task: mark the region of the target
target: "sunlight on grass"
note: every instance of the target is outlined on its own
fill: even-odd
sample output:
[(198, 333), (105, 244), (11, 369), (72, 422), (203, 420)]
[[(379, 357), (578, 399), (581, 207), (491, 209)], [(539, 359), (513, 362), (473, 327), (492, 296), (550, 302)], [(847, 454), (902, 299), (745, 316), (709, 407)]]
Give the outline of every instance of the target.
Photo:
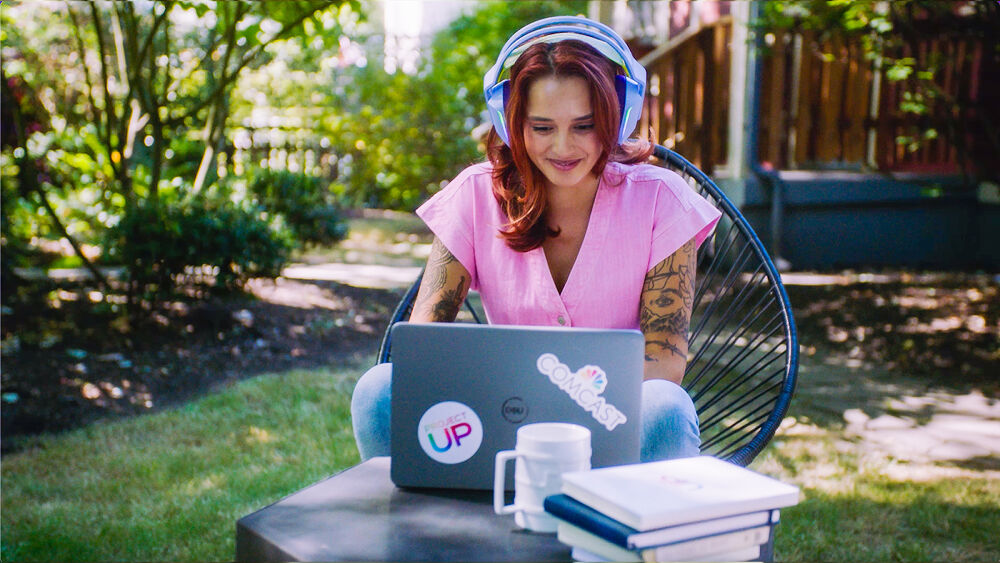
[(235, 520), (326, 476), (357, 463), (358, 457), (351, 430), (348, 396), (363, 365), (351, 365), (332, 370), (295, 371), (256, 377), (174, 410), (128, 420), (97, 424), (60, 436), (35, 438), (22, 452), (3, 457), (2, 560), (135, 560), (231, 560), (235, 553)]
[(786, 423), (765, 452), (752, 465), (753, 469), (800, 486), (804, 495), (800, 503), (783, 511), (775, 542), (775, 561), (996, 561), (1000, 556), (994, 535), (1000, 520), (1000, 472), (963, 470), (955, 467), (941, 467), (937, 476), (929, 475), (926, 467), (912, 467), (891, 458), (881, 451), (863, 447), (860, 443), (846, 439), (838, 432), (786, 418)]

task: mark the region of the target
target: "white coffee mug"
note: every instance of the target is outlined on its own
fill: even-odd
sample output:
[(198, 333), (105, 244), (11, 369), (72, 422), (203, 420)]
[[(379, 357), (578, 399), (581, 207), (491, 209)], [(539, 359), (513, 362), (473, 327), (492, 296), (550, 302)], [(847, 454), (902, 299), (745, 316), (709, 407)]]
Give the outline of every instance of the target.
[[(591, 466), (591, 431), (583, 426), (567, 423), (545, 422), (524, 425), (517, 430), (515, 449), (497, 452), (495, 460), (494, 498), (494, 510), (499, 515), (515, 513), (515, 522), (519, 527), (538, 532), (556, 532), (557, 520), (543, 510), (543, 502), (546, 496), (560, 493), (562, 481), (561, 476), (563, 472), (588, 470)], [(505, 475), (507, 461), (515, 459), (515, 488), (514, 505), (504, 505)]]

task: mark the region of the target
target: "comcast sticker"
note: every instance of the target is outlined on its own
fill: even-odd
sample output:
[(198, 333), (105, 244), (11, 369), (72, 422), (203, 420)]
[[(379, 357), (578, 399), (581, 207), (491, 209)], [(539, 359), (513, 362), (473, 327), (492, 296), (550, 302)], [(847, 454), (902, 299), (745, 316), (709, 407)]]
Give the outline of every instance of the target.
[(464, 462), (473, 456), (479, 449), (483, 439), (483, 428), (480, 418), (471, 408), (461, 402), (447, 401), (433, 405), (421, 417), (417, 429), (419, 443), (427, 455), (439, 463), (452, 464)]

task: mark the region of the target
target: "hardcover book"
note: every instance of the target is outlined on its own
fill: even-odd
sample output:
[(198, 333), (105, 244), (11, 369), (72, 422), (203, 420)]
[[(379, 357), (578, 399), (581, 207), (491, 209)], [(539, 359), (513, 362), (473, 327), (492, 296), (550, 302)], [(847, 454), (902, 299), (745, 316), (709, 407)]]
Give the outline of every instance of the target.
[(687, 458), (609, 467), (563, 474), (562, 493), (636, 530), (641, 531), (791, 506), (799, 501), (799, 488), (710, 456)]
[(643, 531), (630, 527), (564, 494), (548, 496), (544, 501), (544, 509), (555, 517), (604, 539), (624, 549), (642, 549), (765, 525), (776, 525), (779, 520), (779, 511), (775, 509), (737, 515)]
[(698, 539), (662, 547), (642, 550), (627, 550), (565, 522), (558, 522), (557, 537), (561, 542), (571, 546), (575, 557), (578, 549), (608, 561), (638, 562), (687, 561), (747, 561), (759, 558), (762, 544), (768, 542), (770, 527), (766, 526)]

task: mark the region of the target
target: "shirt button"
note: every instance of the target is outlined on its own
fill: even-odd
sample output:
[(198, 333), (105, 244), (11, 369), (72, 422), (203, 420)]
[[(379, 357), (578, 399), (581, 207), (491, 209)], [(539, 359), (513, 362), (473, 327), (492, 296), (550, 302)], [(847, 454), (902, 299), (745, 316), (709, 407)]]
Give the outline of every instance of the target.
[(558, 323), (561, 325), (565, 325), (566, 323), (566, 319), (562, 316), (560, 315), (557, 319)]

